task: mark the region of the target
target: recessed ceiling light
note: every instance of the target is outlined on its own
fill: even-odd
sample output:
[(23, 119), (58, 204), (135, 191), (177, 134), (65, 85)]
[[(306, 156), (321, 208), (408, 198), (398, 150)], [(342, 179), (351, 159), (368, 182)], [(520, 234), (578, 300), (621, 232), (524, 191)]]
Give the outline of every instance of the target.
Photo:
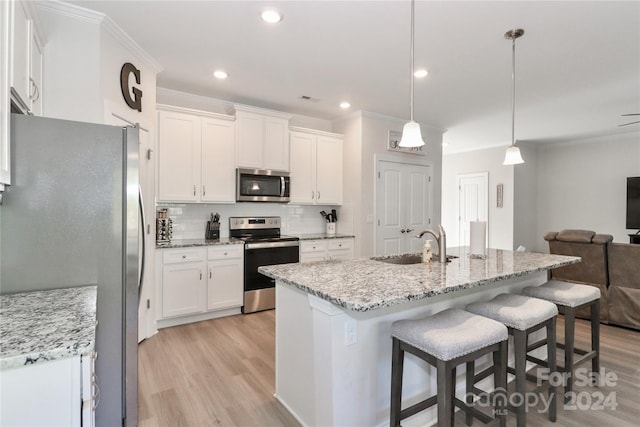
[(218, 79), (226, 79), (228, 76), (227, 72), (226, 72), (222, 70), (217, 70), (212, 74)]
[(348, 102), (345, 101), (340, 103), (340, 108), (345, 109), (351, 108), (349, 107), (351, 106), (349, 102)]
[(267, 9), (262, 12), (261, 15), (262, 20), (268, 23), (277, 23), (281, 21), (282, 20), (282, 16), (278, 11), (271, 9)]
[(418, 78), (422, 78), (426, 76), (427, 76), (428, 72), (426, 69), (419, 69), (414, 72), (414, 76)]

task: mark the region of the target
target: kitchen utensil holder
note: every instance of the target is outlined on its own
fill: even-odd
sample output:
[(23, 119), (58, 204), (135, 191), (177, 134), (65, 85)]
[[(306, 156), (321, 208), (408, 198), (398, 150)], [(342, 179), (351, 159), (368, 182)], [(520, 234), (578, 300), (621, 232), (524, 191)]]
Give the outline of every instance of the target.
[(205, 233), (205, 239), (210, 240), (215, 239), (219, 239), (220, 235), (220, 224), (218, 223), (212, 223), (211, 221), (207, 221), (207, 223)]
[(326, 225), (326, 234), (335, 235), (336, 233), (336, 223), (334, 222), (327, 222)]

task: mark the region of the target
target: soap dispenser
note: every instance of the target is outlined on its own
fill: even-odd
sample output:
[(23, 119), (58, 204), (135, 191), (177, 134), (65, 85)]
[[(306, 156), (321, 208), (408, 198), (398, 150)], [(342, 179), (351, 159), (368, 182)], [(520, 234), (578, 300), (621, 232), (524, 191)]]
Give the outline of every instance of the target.
[(431, 263), (432, 259), (432, 254), (431, 241), (427, 239), (424, 244), (423, 250), (422, 261), (424, 263)]

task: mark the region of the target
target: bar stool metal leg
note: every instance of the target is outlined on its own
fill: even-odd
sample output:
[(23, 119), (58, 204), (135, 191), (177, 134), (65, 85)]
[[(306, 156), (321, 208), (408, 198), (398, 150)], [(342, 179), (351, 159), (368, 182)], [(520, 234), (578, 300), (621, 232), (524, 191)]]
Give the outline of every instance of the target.
[[(546, 326), (547, 342), (547, 346), (548, 368), (550, 373), (557, 372), (556, 353), (556, 337), (555, 318), (548, 322)], [(550, 400), (548, 417), (550, 421), (555, 422), (557, 419), (557, 388), (554, 381), (552, 379), (549, 383), (548, 395)]]
[(595, 375), (592, 378), (599, 378), (600, 372), (600, 365), (599, 360), (600, 338), (600, 298), (591, 306), (591, 337), (592, 349), (595, 353), (592, 360), (592, 371)]
[(397, 338), (393, 337), (392, 350), (392, 368), (391, 391), (390, 413), (391, 423), (391, 427), (396, 427), (400, 426), (400, 417), (402, 393), (403, 370), (404, 356), (404, 351), (401, 349), (400, 342)]

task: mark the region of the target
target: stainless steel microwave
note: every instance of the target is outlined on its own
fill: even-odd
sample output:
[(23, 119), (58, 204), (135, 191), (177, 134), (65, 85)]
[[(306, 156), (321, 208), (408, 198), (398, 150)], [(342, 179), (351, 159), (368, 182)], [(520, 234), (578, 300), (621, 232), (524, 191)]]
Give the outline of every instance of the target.
[(245, 169), (237, 168), (236, 191), (236, 200), (240, 202), (275, 202), (286, 203), (290, 201), (290, 177), (288, 172), (253, 169)]

